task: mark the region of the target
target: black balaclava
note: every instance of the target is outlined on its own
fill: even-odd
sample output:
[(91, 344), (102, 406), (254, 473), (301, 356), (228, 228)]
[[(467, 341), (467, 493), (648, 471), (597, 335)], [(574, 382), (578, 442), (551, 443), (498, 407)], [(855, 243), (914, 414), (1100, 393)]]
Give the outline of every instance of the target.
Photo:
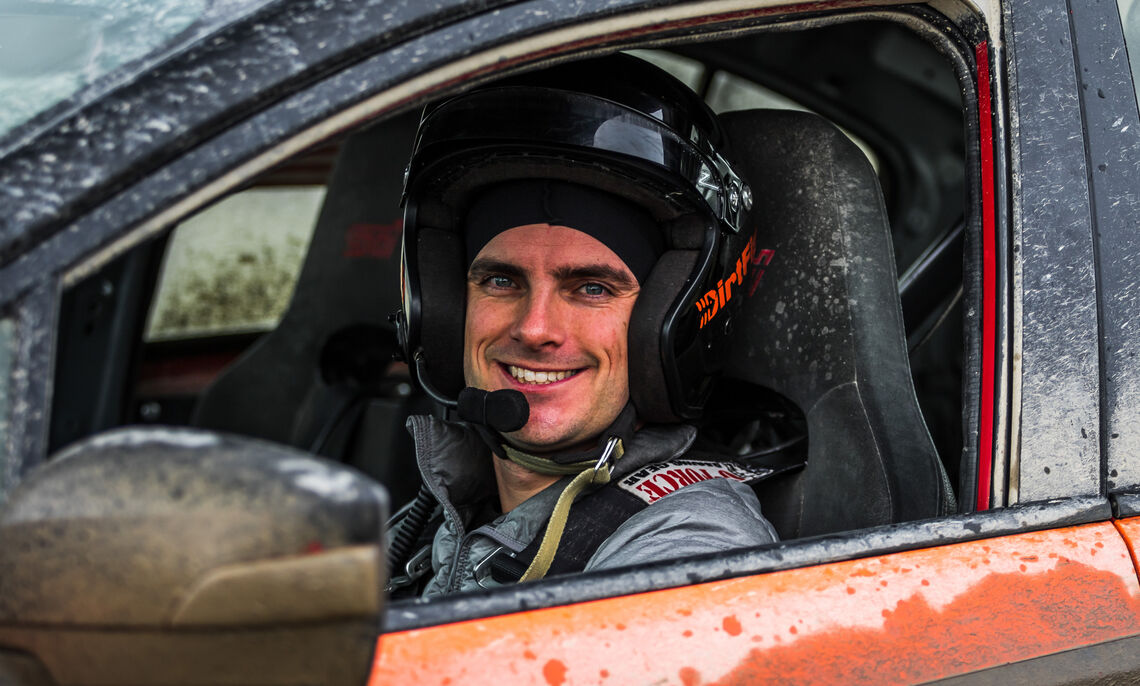
[(483, 247), (499, 234), (512, 228), (543, 223), (578, 230), (603, 243), (620, 257), (640, 283), (644, 283), (664, 249), (664, 243), (658, 223), (642, 208), (620, 197), (590, 187), (554, 180), (517, 180), (502, 183), (482, 192), (469, 208), (463, 223), (466, 245), (466, 264), (470, 265)]

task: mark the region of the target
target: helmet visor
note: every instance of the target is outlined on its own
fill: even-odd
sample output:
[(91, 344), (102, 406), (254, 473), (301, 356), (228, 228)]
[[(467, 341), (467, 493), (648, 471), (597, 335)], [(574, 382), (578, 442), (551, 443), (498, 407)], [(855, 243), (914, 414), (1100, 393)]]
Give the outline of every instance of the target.
[(594, 162), (621, 169), (629, 176), (659, 186), (671, 200), (701, 205), (734, 232), (738, 232), (742, 209), (751, 196), (741, 180), (695, 127), (684, 135), (655, 118), (613, 102), (586, 94), (531, 86), (495, 88), (453, 98), (427, 112), (421, 125), (406, 191), (423, 183), (432, 184), (432, 167), (445, 159), (444, 170), (456, 166), (455, 156), (472, 156), (478, 163), (499, 156), (535, 156)]

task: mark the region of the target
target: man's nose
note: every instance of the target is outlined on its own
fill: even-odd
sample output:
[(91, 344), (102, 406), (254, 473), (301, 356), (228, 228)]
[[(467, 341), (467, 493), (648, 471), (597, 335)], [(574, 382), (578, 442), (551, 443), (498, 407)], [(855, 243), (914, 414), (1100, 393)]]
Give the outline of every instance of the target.
[(520, 302), (511, 335), (517, 340), (531, 347), (556, 346), (562, 343), (565, 335), (566, 313), (562, 303), (555, 293), (548, 291), (533, 291)]

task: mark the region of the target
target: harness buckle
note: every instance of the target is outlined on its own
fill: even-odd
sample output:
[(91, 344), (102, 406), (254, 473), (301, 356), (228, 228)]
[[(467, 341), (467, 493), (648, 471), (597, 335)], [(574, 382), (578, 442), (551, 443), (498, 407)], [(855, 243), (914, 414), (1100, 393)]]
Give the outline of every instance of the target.
[(501, 585), (493, 580), (493, 559), (507, 548), (500, 546), (494, 550), (483, 558), (474, 566), (473, 575), (480, 588), (487, 589), (493, 588)]
[(604, 466), (609, 466), (613, 459), (614, 454), (621, 442), (620, 438), (616, 436), (609, 437), (600, 457), (593, 469), (595, 473), (599, 472)]
[(391, 591), (412, 585), (431, 570), (431, 545), (425, 545), (415, 552), (405, 565), (403, 574), (390, 578), (386, 590)]

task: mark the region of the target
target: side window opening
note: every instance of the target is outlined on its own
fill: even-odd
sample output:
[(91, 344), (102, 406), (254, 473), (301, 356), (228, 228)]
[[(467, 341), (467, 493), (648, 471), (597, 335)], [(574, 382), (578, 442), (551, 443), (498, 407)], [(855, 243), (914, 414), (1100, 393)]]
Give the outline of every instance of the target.
[[(278, 326), (291, 298), (326, 196), (325, 184), (340, 142), (309, 153), (183, 222), (164, 240), (137, 249), (142, 263), (135, 302), (151, 305), (136, 316), (134, 347), (119, 379), (87, 381), (87, 412), (102, 403), (89, 389), (94, 384), (119, 384), (113, 390), (122, 407), (88, 426), (92, 431), (130, 422), (189, 423), (203, 394), (231, 363), (263, 341)], [(842, 124), (842, 130), (860, 146), (882, 180), (895, 240), (897, 267), (901, 273), (919, 261), (917, 256), (955, 227), (946, 217), (961, 218), (964, 200), (954, 192), (965, 185), (964, 161), (948, 161), (954, 145), (961, 145), (961, 102), (956, 117), (939, 120), (932, 136), (945, 135), (946, 154), (916, 148), (908, 151), (930, 168), (921, 188), (899, 182), (899, 152), (912, 142), (909, 138), (889, 140), (863, 134), (888, 125), (877, 118), (911, 106), (908, 100), (895, 100), (875, 110), (871, 90), (884, 84), (861, 82), (846, 83), (817, 64), (818, 72), (794, 71), (795, 49), (840, 34), (842, 46), (866, 33), (879, 37), (877, 51), (865, 68), (893, 87), (926, 78), (898, 63), (900, 51), (917, 49), (908, 41), (904, 49), (888, 44), (902, 28), (883, 22), (883, 26), (863, 23), (823, 36), (814, 31), (754, 35), (745, 39), (677, 48), (676, 52), (634, 51), (665, 67), (702, 92), (718, 113), (759, 107), (816, 111)], [(953, 306), (919, 313), (930, 326), (918, 337), (911, 361), (916, 390), (929, 428), (952, 480), (961, 450), (961, 318), (958, 301)], [(418, 401), (414, 392), (387, 357), (376, 387), (388, 409), (370, 405), (359, 412), (383, 412)], [(308, 395), (296, 401), (310, 408), (348, 404), (333, 422), (359, 420), (351, 401), (335, 396)], [(389, 353), (374, 345), (371, 330), (355, 330), (342, 341), (365, 340), (377, 360)], [(368, 440), (391, 441), (403, 430), (393, 421)], [(843, 118), (828, 109), (844, 107), (851, 90), (861, 94)], [(778, 87), (796, 79), (798, 72), (802, 89), (788, 96)], [(943, 62), (929, 79), (940, 82), (954, 71)], [(85, 433), (82, 427), (52, 445), (57, 449)], [(328, 374), (325, 368), (284, 371), (280, 374)], [(319, 440), (351, 442), (359, 437), (337, 436), (335, 431)], [(117, 279), (97, 274), (112, 284), (114, 293), (121, 292)], [(107, 289), (92, 282), (88, 286), (97, 294)], [(811, 90), (816, 100), (794, 97)], [(773, 57), (782, 50), (789, 54), (786, 62)], [(922, 322), (908, 323), (908, 330), (919, 331)], [(748, 446), (754, 438), (735, 436)], [(776, 47), (765, 47), (770, 41), (785, 41)], [(936, 53), (927, 45), (925, 57)], [(838, 59), (838, 48), (828, 59)]]

